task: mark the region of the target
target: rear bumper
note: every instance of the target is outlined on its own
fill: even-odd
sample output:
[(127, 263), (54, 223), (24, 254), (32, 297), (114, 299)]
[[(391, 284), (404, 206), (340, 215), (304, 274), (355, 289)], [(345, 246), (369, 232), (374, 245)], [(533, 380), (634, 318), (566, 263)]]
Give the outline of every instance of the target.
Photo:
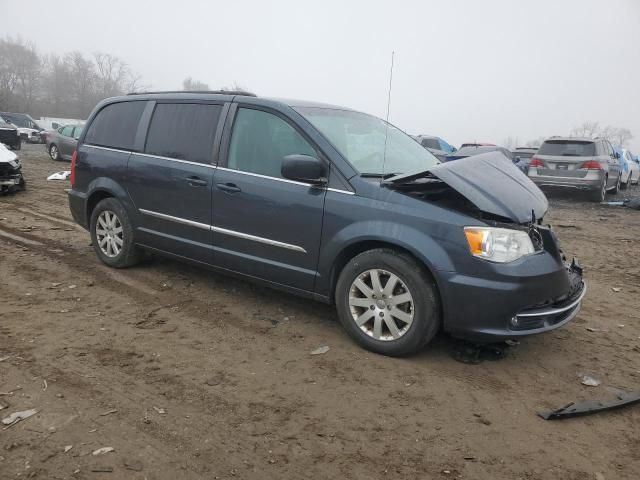
[(84, 228), (88, 230), (89, 229), (88, 220), (86, 214), (86, 196), (82, 193), (75, 191), (72, 189), (68, 191), (69, 207), (74, 221), (80, 225)]
[(602, 182), (604, 181), (605, 175), (603, 171), (590, 171), (583, 177), (577, 177), (554, 175), (544, 175), (538, 174), (537, 169), (530, 169), (528, 173), (529, 178), (539, 187), (547, 187), (568, 188), (580, 190), (598, 190), (602, 188)]

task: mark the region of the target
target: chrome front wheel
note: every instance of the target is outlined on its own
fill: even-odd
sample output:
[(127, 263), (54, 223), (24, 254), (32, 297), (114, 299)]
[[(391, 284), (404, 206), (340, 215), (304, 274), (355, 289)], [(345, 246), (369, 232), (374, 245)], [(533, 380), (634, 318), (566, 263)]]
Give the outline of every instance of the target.
[(413, 297), (405, 282), (395, 274), (382, 269), (370, 269), (360, 274), (353, 282), (349, 291), (349, 305), (352, 318), (359, 329), (367, 335), (377, 340), (386, 341), (396, 340), (403, 336), (410, 328), (414, 318), (415, 308)]

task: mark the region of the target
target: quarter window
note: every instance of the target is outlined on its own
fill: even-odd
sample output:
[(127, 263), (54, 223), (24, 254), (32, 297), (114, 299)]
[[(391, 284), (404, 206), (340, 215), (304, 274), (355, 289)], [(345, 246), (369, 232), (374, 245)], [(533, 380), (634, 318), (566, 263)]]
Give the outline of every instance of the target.
[(284, 156), (299, 154), (316, 156), (316, 152), (302, 136), (288, 123), (279, 117), (263, 111), (245, 108), (240, 108), (235, 117), (228, 158), (228, 168), (248, 172), (274, 177), (281, 178), (281, 167)]
[(201, 163), (210, 163), (212, 157), (214, 138), (221, 112), (223, 106), (204, 104), (157, 104), (155, 109), (148, 132), (145, 153), (166, 157)]
[(134, 150), (136, 133), (141, 116), (146, 105), (146, 101), (129, 101), (119, 103), (109, 104), (100, 111), (92, 122), (85, 137), (85, 142), (94, 145), (126, 150)]

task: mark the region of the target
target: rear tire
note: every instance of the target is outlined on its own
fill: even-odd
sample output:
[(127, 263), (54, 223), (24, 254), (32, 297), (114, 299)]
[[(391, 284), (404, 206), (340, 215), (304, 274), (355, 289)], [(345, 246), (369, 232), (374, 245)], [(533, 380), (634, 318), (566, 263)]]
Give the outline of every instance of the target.
[(58, 148), (56, 144), (51, 144), (49, 148), (49, 154), (52, 160), (56, 161), (60, 160), (60, 153)]
[(589, 198), (591, 201), (600, 203), (600, 202), (604, 201), (606, 193), (606, 187), (607, 179), (605, 178), (602, 185), (600, 189), (591, 191), (589, 193)]
[(631, 181), (631, 174), (629, 174), (629, 175), (626, 182), (622, 183), (621, 181), (620, 188), (621, 190), (625, 190), (628, 188)]
[(335, 297), (339, 319), (347, 332), (358, 344), (373, 352), (390, 356), (406, 356), (417, 352), (435, 337), (441, 323), (439, 299), (434, 279), (409, 255), (385, 248), (371, 250), (357, 255), (343, 268), (337, 283)]
[(139, 262), (143, 255), (134, 242), (134, 230), (128, 215), (121, 202), (114, 198), (107, 198), (100, 201), (93, 210), (90, 221), (90, 231), (93, 247), (99, 259), (107, 265), (116, 268), (124, 268), (132, 266)]
[(621, 176), (619, 175), (615, 186), (611, 191), (612, 194), (616, 194), (620, 191), (621, 187)]
[(11, 148), (15, 151), (17, 151), (21, 150), (21, 140), (19, 140), (17, 144), (13, 145)]

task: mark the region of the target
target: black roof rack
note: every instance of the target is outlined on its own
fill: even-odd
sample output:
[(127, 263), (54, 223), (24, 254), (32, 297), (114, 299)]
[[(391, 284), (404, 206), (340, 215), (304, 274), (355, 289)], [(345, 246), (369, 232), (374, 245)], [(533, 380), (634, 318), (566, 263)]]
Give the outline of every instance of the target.
[(198, 90), (194, 91), (180, 90), (174, 90), (170, 91), (155, 91), (135, 92), (131, 92), (126, 95), (135, 95), (158, 94), (172, 94), (181, 93), (188, 94), (192, 93), (199, 94), (214, 94), (235, 95), (239, 95), (257, 97), (257, 95), (251, 92), (235, 90)]

